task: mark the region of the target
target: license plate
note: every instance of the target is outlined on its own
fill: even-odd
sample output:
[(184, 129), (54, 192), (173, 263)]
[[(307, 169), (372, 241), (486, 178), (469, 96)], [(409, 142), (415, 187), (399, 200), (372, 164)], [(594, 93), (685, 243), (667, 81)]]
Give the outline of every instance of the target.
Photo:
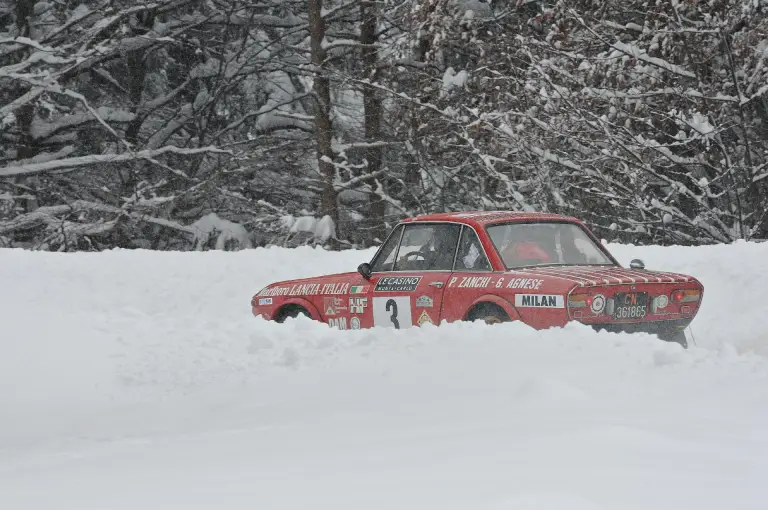
[(615, 296), (615, 302), (613, 318), (617, 320), (636, 319), (642, 318), (646, 316), (648, 312), (648, 293), (643, 292), (637, 293), (617, 293)]

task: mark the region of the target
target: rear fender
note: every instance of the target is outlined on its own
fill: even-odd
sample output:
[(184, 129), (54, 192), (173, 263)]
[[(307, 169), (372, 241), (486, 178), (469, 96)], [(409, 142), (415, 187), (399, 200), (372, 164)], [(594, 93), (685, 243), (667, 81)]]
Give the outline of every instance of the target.
[(500, 296), (488, 294), (489, 295), (483, 295), (474, 300), (466, 310), (463, 316), (466, 320), (469, 313), (477, 304), (484, 303), (491, 303), (498, 306), (504, 310), (512, 321), (516, 321), (521, 320), (520, 316), (513, 304)]

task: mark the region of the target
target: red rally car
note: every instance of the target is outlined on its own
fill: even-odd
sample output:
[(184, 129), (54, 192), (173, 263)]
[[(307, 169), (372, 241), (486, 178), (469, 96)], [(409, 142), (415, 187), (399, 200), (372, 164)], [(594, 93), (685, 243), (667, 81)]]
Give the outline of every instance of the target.
[(564, 325), (569, 321), (578, 321), (608, 331), (649, 332), (664, 340), (687, 346), (684, 330), (698, 312), (703, 296), (703, 285), (693, 277), (682, 274), (646, 270), (641, 260), (633, 260), (628, 268), (622, 267), (600, 242), (578, 219), (554, 214), (493, 211), (435, 214), (406, 219), (396, 226), (370, 262), (361, 264), (358, 271), (275, 283), (264, 288), (251, 299), (252, 313), (277, 322), (302, 314), (340, 329), (379, 327), (406, 328), (411, 326), (461, 320), (483, 320), (488, 323), (520, 320), (537, 329)]

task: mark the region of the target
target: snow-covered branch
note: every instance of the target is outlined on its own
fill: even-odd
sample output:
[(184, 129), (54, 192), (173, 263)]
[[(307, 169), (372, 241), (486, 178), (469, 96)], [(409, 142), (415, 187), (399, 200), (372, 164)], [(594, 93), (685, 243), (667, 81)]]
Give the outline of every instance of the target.
[(166, 154), (172, 154), (182, 156), (189, 156), (209, 154), (231, 154), (231, 152), (212, 147), (194, 148), (195, 149), (167, 146), (157, 149), (149, 149), (140, 151), (117, 154), (94, 154), (86, 156), (59, 159), (42, 163), (14, 166), (8, 166), (0, 169), (0, 178), (13, 176), (26, 175), (55, 171), (70, 171), (82, 167), (100, 164), (109, 164), (146, 159), (155, 159)]

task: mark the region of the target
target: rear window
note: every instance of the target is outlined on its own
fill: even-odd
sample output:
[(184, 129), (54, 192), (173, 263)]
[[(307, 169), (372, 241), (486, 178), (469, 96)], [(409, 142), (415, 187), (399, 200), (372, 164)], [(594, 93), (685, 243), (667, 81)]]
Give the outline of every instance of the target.
[(579, 225), (573, 223), (542, 222), (538, 223), (510, 223), (493, 225), (485, 228), (505, 265), (509, 269), (542, 265), (615, 265), (599, 246), (595, 243)]

